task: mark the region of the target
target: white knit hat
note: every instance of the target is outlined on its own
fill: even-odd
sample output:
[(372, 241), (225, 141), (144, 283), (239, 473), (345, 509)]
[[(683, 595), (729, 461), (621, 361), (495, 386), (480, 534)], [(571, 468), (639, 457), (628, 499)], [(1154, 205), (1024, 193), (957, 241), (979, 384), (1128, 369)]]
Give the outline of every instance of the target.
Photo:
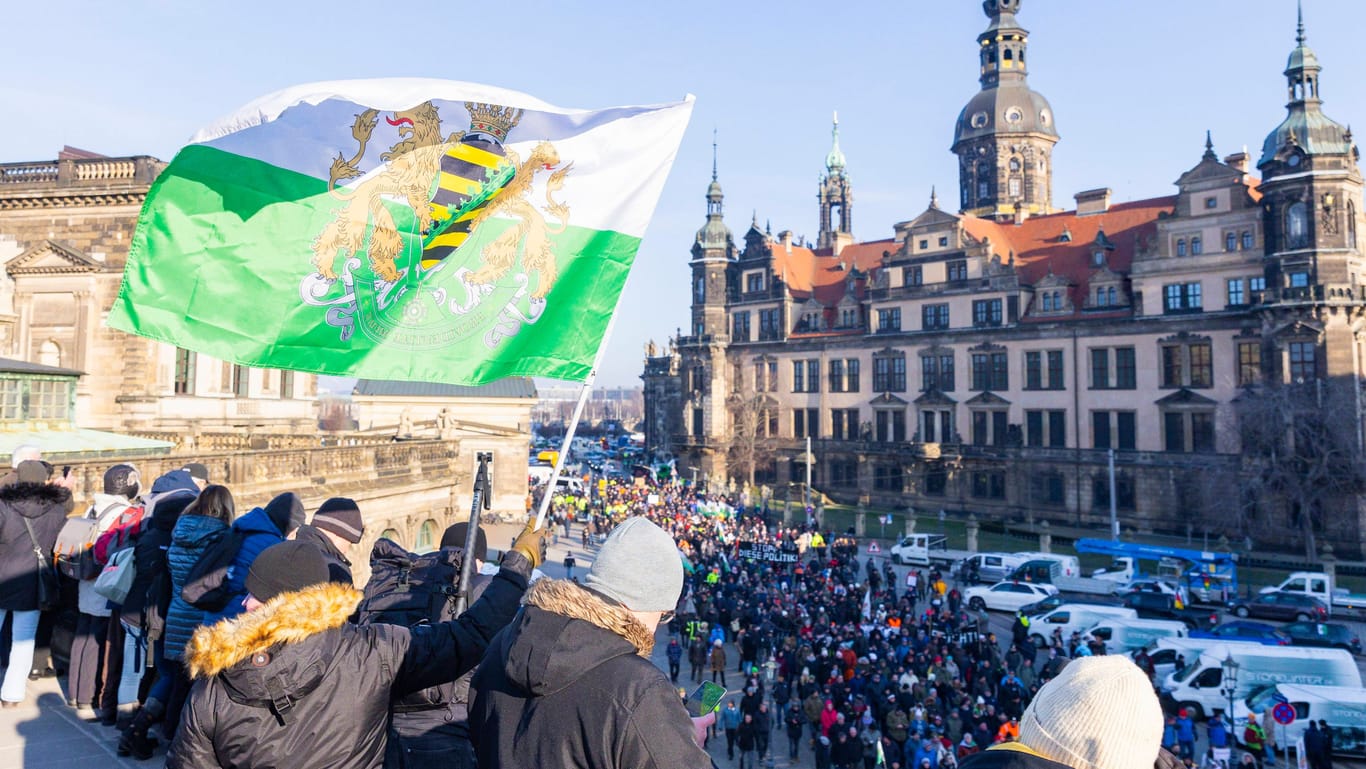
[(1025, 711), (1020, 721), (1019, 743), (1051, 760), (1078, 769), (1152, 769), (1159, 750), (1164, 725), (1162, 710), (1148, 678), (1132, 661), (1118, 654), (1079, 658), (1066, 665), (1059, 675), (1044, 686)]

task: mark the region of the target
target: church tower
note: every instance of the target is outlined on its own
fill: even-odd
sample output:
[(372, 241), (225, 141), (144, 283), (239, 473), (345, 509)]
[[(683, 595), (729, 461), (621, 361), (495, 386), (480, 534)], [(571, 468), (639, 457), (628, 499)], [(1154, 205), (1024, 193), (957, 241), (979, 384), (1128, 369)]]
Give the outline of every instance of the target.
[(728, 267), (736, 259), (736, 249), (731, 231), (723, 222), (723, 192), (717, 176), (715, 141), (713, 147), (713, 170), (712, 179), (707, 191), (707, 221), (697, 232), (692, 250), (692, 334), (697, 336), (710, 335), (721, 337), (726, 333), (726, 314)]
[(1301, 12), (1297, 28), (1296, 46), (1290, 54), (1286, 70), (1288, 103), (1286, 117), (1265, 139), (1258, 167), (1262, 174), (1263, 207), (1268, 298), (1297, 302), (1323, 294), (1331, 288), (1346, 288), (1350, 297), (1352, 286), (1365, 282), (1357, 242), (1363, 182), (1358, 165), (1358, 153), (1349, 130), (1326, 116), (1321, 109), (1320, 64), (1308, 44)]
[(969, 101), (958, 117), (952, 150), (959, 158), (961, 212), (988, 218), (1012, 219), (1018, 215), (1051, 213), (1051, 150), (1059, 139), (1048, 100), (1028, 87), (1026, 57), (1028, 32), (1015, 19), (1022, 0), (984, 0), (983, 8), (991, 23), (979, 37), (981, 90)]
[(825, 160), (826, 173), (821, 179), (818, 194), (820, 221), (817, 245), (818, 249), (830, 249), (836, 255), (847, 245), (854, 241), (852, 230), (852, 188), (847, 174), (845, 157), (839, 145), (838, 113), (833, 116), (832, 138), (833, 145)]

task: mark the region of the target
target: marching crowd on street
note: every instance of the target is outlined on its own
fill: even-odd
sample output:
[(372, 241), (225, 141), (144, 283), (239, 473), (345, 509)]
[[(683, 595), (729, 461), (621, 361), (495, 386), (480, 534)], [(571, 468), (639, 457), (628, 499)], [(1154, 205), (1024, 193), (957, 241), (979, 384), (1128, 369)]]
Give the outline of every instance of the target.
[[(163, 753), (170, 767), (699, 767), (716, 760), (741, 769), (770, 765), (776, 756), (814, 768), (1138, 769), (1229, 764), (1232, 730), (1217, 717), (1206, 724), (1208, 751), (1195, 755), (1195, 724), (1183, 714), (1164, 718), (1141, 660), (1104, 656), (1073, 638), (1036, 648), (1022, 615), (1008, 638), (997, 638), (943, 573), (912, 570), (905, 577), (860, 556), (852, 540), (808, 525), (778, 525), (758, 509), (736, 514), (729, 501), (699, 496), (691, 485), (626, 479), (606, 482), (592, 494), (555, 496), (546, 529), (528, 524), (493, 565), (482, 529), (473, 553), (464, 553), (466, 526), (451, 526), (434, 554), (411, 554), (386, 539), (364, 554), (364, 516), (352, 499), (330, 498), (309, 514), (297, 495), (285, 492), (239, 515), (239, 502), (198, 463), (147, 480), (130, 463), (111, 466), (89, 505), (77, 510), (66, 477), (25, 446), (0, 484), (0, 625), (8, 625), (0, 700), (7, 711), (24, 702), (30, 676), (64, 675), (67, 704), (80, 717), (118, 729), (118, 754), (144, 760)], [(538, 572), (551, 536), (580, 542), (591, 565), (577, 574), (571, 551), (562, 580)], [(732, 691), (719, 713), (689, 712), (689, 694), (706, 680)], [(1275, 762), (1268, 739), (1251, 724), (1238, 763), (1260, 767)], [(477, 571), (463, 614), (454, 590), (465, 556)], [(1329, 769), (1332, 735), (1319, 732), (1313, 769)], [(368, 557), (373, 575), (365, 585), (352, 584), (352, 561)], [(667, 673), (650, 662), (657, 635), (667, 638)], [(33, 659), (40, 636), (48, 640), (49, 660)]]

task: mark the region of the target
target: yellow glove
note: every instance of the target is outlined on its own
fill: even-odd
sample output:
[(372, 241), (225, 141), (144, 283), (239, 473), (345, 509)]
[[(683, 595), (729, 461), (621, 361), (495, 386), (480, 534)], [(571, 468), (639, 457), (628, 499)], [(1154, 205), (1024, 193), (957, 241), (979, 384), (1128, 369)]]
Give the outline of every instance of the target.
[(513, 544), (512, 549), (524, 555), (534, 568), (542, 564), (544, 559), (544, 540), (549, 531), (547, 528), (534, 529), (535, 521), (533, 517), (528, 522)]

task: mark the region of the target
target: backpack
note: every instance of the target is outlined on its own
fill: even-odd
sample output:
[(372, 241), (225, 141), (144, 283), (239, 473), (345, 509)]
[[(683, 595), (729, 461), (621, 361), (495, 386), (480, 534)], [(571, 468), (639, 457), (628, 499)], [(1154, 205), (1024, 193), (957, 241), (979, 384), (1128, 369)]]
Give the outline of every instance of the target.
[(371, 576), (357, 611), (359, 624), (379, 623), (400, 625), (407, 627), (453, 620), (461, 566), (463, 562), (463, 549), (447, 548), (421, 555), (409, 552), (388, 539), (380, 539), (375, 544), (370, 557)]
[(93, 580), (100, 574), (101, 565), (96, 562), (94, 554), (95, 545), (100, 535), (98, 527), (99, 521), (117, 505), (126, 504), (118, 501), (93, 516), (87, 515), (67, 519), (59, 533), (53, 552), (56, 567), (61, 574), (75, 580)]
[(132, 545), (133, 541), (143, 530), (144, 521), (150, 521), (150, 516), (145, 515), (145, 508), (139, 505), (127, 507), (107, 530), (98, 537), (92, 549), (93, 560), (100, 569), (107, 565), (113, 554)]
[(221, 611), (235, 594), (228, 586), (228, 573), (235, 561), (246, 538), (244, 533), (235, 528), (230, 528), (224, 535), (219, 537), (205, 549), (188, 574), (180, 596), (186, 603), (196, 608), (211, 612)]

